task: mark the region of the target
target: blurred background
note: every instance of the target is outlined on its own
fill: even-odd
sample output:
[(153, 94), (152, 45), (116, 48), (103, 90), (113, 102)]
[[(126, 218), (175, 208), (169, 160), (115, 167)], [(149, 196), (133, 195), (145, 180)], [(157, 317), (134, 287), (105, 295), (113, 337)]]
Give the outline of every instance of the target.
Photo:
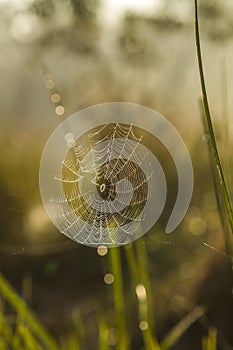
[[(69, 332), (73, 319), (81, 318), (85, 329), (86, 349), (95, 349), (98, 315), (105, 315), (110, 329), (114, 332), (112, 285), (113, 281), (107, 253), (76, 244), (65, 237), (51, 224), (41, 202), (38, 180), (40, 157), (51, 132), (67, 117), (83, 108), (104, 102), (121, 101), (137, 103), (155, 109), (173, 123), (186, 143), (193, 161), (195, 181), (192, 203), (182, 224), (170, 236), (163, 233), (163, 220), (167, 222), (168, 214), (144, 238), (142, 245), (147, 248), (148, 268), (152, 291), (152, 312), (155, 316), (159, 340), (196, 305), (208, 305), (207, 315), (202, 322), (195, 322), (173, 349), (199, 349), (202, 337), (210, 326), (218, 328), (220, 348), (232, 350), (233, 338), (233, 313), (228, 258), (225, 252), (225, 241), (217, 208), (208, 153), (208, 136), (203, 131), (199, 102), (200, 88), (194, 39), (193, 2), (188, 0), (19, 0), (0, 0), (0, 122), (0, 269), (20, 294), (23, 280), (30, 285), (27, 301), (46, 327), (56, 336)], [(232, 146), (233, 124), (231, 113), (233, 105), (233, 4), (231, 0), (202, 0), (200, 4), (201, 35), (208, 93), (218, 142), (229, 184), (232, 159), (230, 152)], [(124, 285), (124, 291), (128, 306), (126, 311), (129, 329), (134, 339), (133, 350), (143, 349), (140, 331), (134, 318), (134, 309), (130, 295), (131, 289), (123, 250), (121, 248)], [(169, 183), (176, 182), (174, 174), (168, 173)]]

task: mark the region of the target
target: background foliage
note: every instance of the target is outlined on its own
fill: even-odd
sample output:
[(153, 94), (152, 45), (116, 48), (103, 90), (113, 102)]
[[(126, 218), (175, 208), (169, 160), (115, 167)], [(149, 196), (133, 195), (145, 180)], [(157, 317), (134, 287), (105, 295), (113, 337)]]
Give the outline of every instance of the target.
[[(2, 98), (0, 106), (1, 127), (0, 134), (0, 267), (3, 274), (0, 279), (1, 308), (0, 317), (0, 348), (27, 349), (94, 349), (158, 349), (159, 342), (162, 349), (216, 349), (233, 349), (232, 333), (233, 315), (229, 258), (225, 249), (225, 237), (216, 201), (208, 150), (209, 138), (202, 126), (200, 107), (198, 101), (200, 91), (195, 49), (192, 1), (162, 1), (161, 5), (148, 13), (131, 11), (123, 13), (123, 17), (116, 20), (117, 13), (107, 13), (103, 2), (91, 0), (43, 0), (0, 2), (0, 71), (1, 75), (0, 88)], [(192, 203), (185, 219), (173, 234), (165, 235), (162, 230), (170, 209), (152, 231), (134, 245), (107, 252), (81, 246), (67, 240), (50, 223), (44, 211), (39, 194), (38, 181), (39, 162), (43, 148), (51, 132), (63, 119), (80, 109), (94, 104), (112, 101), (124, 101), (138, 103), (155, 109), (167, 117), (178, 129), (190, 150), (194, 167), (195, 185)], [(199, 8), (203, 54), (206, 64), (207, 86), (217, 139), (232, 199), (231, 165), (232, 131), (231, 112), (233, 100), (231, 76), (233, 67), (232, 63), (233, 16), (231, 1), (209, 1), (200, 1)], [(168, 171), (167, 178), (173, 189), (176, 184), (176, 178)], [(14, 291), (5, 278), (15, 287)]]

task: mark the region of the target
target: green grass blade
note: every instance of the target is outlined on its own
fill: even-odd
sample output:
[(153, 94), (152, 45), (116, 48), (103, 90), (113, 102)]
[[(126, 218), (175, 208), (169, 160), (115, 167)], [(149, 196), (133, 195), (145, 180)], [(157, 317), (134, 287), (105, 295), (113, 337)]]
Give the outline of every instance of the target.
[(118, 248), (111, 248), (109, 251), (109, 255), (111, 267), (114, 278), (113, 288), (114, 300), (114, 304), (116, 316), (116, 320), (118, 329), (118, 337), (117, 350), (129, 350), (129, 339), (126, 325), (125, 310), (126, 310), (125, 305), (124, 299), (123, 282), (121, 263), (120, 249)]
[(66, 336), (66, 337), (61, 340), (62, 348), (62, 349), (71, 350), (79, 350), (81, 349), (79, 343), (78, 339), (75, 333), (71, 333)]
[(202, 341), (202, 350), (217, 350), (217, 332), (215, 328), (210, 328), (208, 336), (203, 338)]
[(134, 251), (133, 246), (132, 244), (127, 244), (129, 245), (124, 246), (124, 251), (126, 258), (127, 263), (129, 271), (130, 277), (133, 282), (134, 288), (135, 288), (138, 283), (139, 285), (139, 277), (137, 264), (135, 255)]
[[(29, 350), (42, 350), (42, 348), (35, 338), (30, 330), (24, 323), (25, 322), (21, 322), (21, 323), (19, 326), (18, 332), (21, 337), (23, 345), (23, 348)], [(15, 349), (18, 349), (20, 347), (15, 347)]]
[(138, 266), (138, 270), (140, 282), (145, 286), (146, 291), (147, 295), (148, 311), (148, 320), (150, 328), (151, 329), (155, 328), (154, 327), (154, 315), (152, 312), (153, 308), (152, 301), (152, 295), (150, 279), (149, 274), (149, 269), (148, 258), (147, 254), (145, 241), (143, 237), (136, 241), (136, 247)]
[(39, 322), (34, 315), (27, 306), (25, 302), (21, 299), (10, 285), (3, 276), (4, 275), (0, 274), (0, 293), (3, 297), (11, 306), (17, 313), (19, 315), (23, 318), (31, 330), (40, 341), (45, 345), (48, 350), (59, 350), (59, 348), (55, 341), (47, 332)]
[(143, 336), (145, 345), (147, 350), (156, 350), (160, 349), (158, 342), (155, 336), (153, 331), (154, 325), (154, 316), (152, 303), (152, 299), (151, 284), (150, 284), (148, 260), (145, 242), (143, 237), (135, 242), (136, 247), (138, 266), (139, 279), (145, 289), (146, 295), (144, 302), (139, 300), (139, 314), (141, 319), (140, 322), (146, 322), (147, 326), (145, 330), (143, 330)]
[(3, 350), (8, 350), (9, 349), (6, 344), (3, 340), (4, 339), (0, 338), (0, 349)]
[[(229, 224), (228, 218), (225, 213), (225, 208), (223, 204), (223, 199), (221, 195), (221, 190), (219, 184), (217, 170), (215, 164), (215, 162), (212, 156), (211, 146), (209, 140), (207, 141), (209, 155), (210, 167), (212, 175), (214, 188), (215, 195), (218, 211), (220, 218), (222, 227), (226, 235), (227, 239), (226, 245), (229, 256), (233, 256), (233, 252), (232, 248), (231, 239), (232, 239), (231, 230)], [(203, 107), (203, 100), (204, 99), (200, 98), (200, 113), (202, 118), (203, 128), (205, 135), (209, 134), (208, 133), (208, 129), (204, 112)]]
[(222, 166), (220, 159), (213, 127), (212, 122), (208, 100), (205, 81), (203, 65), (202, 59), (202, 55), (200, 41), (199, 26), (198, 11), (198, 7), (197, 0), (194, 0), (195, 10), (195, 32), (196, 42), (197, 54), (199, 70), (203, 99), (203, 103), (208, 131), (210, 138), (210, 142), (213, 156), (217, 170), (219, 183), (221, 188), (224, 201), (232, 234), (233, 234), (233, 214), (230, 199), (229, 192), (226, 183)]
[[(229, 140), (229, 121), (228, 102), (228, 86), (227, 81), (226, 62), (225, 57), (223, 53), (221, 53), (220, 56), (220, 71), (222, 99), (222, 116), (223, 130), (223, 134), (224, 146), (228, 146)], [(227, 151), (226, 147), (224, 147), (226, 152)]]
[[(220, 185), (218, 179), (217, 169), (216, 168), (214, 158), (212, 157), (212, 153), (210, 143), (208, 140), (208, 146), (210, 165), (213, 181), (214, 189), (216, 200), (218, 211), (220, 218), (222, 227), (225, 234), (226, 244), (226, 248), (227, 254), (229, 258), (229, 268), (231, 272), (232, 276), (232, 281), (233, 279), (233, 244), (231, 230), (229, 223), (228, 217), (226, 214), (226, 210), (224, 205), (223, 204), (223, 198), (221, 194), (221, 190)], [(208, 129), (205, 116), (204, 114), (203, 105), (203, 101), (201, 97), (200, 102), (200, 111), (202, 119), (204, 132), (206, 134), (208, 134)]]
[(13, 349), (23, 348), (22, 347), (22, 341), (20, 329), (20, 321), (21, 323), (20, 317), (18, 314), (16, 318), (15, 330), (13, 338)]
[(139, 321), (139, 327), (142, 332), (145, 348), (145, 350), (158, 350), (159, 346), (157, 341), (153, 334), (153, 319), (151, 297), (151, 289), (149, 277), (148, 273), (148, 269), (147, 254), (144, 240), (142, 239), (135, 242), (136, 251), (137, 255), (136, 256), (132, 245), (126, 246), (124, 250), (129, 270), (130, 276), (133, 282), (134, 291), (136, 292), (137, 297)]
[(25, 301), (26, 299), (27, 304), (31, 305), (32, 303), (32, 298), (33, 290), (32, 285), (33, 283), (32, 278), (30, 274), (25, 274), (27, 275), (24, 275), (22, 283), (22, 294)]
[[(12, 347), (13, 347), (14, 343), (14, 336), (13, 332), (11, 328), (8, 324), (8, 321), (3, 312), (2, 308), (1, 306), (0, 317), (0, 340), (1, 338), (4, 342), (6, 344)], [(1, 350), (1, 346), (0, 348)]]
[(189, 327), (205, 314), (205, 310), (201, 307), (197, 306), (174, 327), (163, 340), (160, 345), (161, 349), (162, 350), (167, 350), (174, 346), (177, 342), (183, 335)]
[(229, 101), (228, 94), (228, 84), (227, 75), (226, 60), (225, 56), (222, 52), (220, 55), (220, 77), (221, 81), (222, 101), (222, 123), (223, 127), (222, 138), (223, 160), (223, 168), (225, 172), (227, 185), (228, 186), (231, 199), (232, 199), (232, 189), (231, 187), (232, 181), (231, 166), (230, 168), (231, 162), (231, 148), (229, 128), (229, 116), (228, 99)]
[(106, 323), (104, 319), (102, 317), (99, 322), (99, 350), (110, 350), (109, 343), (109, 331)]
[[(219, 211), (226, 240), (226, 247), (227, 253), (230, 258), (230, 270), (233, 271), (233, 240), (232, 236), (233, 232), (233, 215), (229, 191), (226, 182), (222, 165), (220, 159), (215, 136), (213, 128), (207, 95), (205, 83), (201, 49), (200, 41), (199, 28), (198, 11), (197, 0), (194, 0), (195, 6), (195, 30), (197, 53), (201, 85), (203, 97), (204, 119), (204, 123), (206, 130), (210, 137), (210, 153), (212, 161), (210, 162), (215, 166), (212, 166), (212, 171), (214, 179), (215, 187), (215, 192), (218, 204)], [(233, 274), (231, 277), (233, 285)], [(217, 191), (219, 187), (220, 191)], [(224, 208), (222, 208), (222, 203)]]

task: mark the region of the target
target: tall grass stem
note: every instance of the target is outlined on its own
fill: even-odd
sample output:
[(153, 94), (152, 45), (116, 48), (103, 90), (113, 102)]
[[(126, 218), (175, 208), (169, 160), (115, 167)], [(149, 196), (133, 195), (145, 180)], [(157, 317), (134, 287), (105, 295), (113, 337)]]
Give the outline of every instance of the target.
[(204, 73), (202, 57), (199, 29), (198, 8), (198, 1), (194, 0), (195, 6), (195, 32), (196, 42), (197, 54), (199, 70), (203, 99), (203, 103), (205, 114), (206, 121), (210, 138), (210, 142), (213, 155), (215, 162), (216, 167), (218, 172), (219, 180), (224, 200), (231, 229), (233, 235), (233, 214), (230, 199), (229, 192), (227, 187), (223, 170), (219, 155), (217, 146), (216, 139), (212, 123), (206, 88)]
[(117, 350), (129, 350), (129, 340), (126, 323), (126, 309), (124, 300), (123, 279), (122, 272), (121, 259), (120, 248), (116, 247), (109, 250), (109, 255), (111, 267), (114, 278), (113, 286), (114, 304), (116, 316), (116, 321), (118, 329), (118, 335)]
[(44, 344), (47, 350), (59, 350), (59, 348), (55, 341), (41, 325), (23, 300), (18, 296), (16, 292), (9, 284), (5, 279), (1, 273), (0, 275), (0, 293), (4, 298), (12, 307), (17, 313), (19, 315), (22, 317), (36, 337)]
[[(210, 139), (210, 143), (211, 151), (214, 162), (216, 169), (217, 177), (220, 187), (224, 205), (226, 209), (231, 235), (232, 236), (233, 232), (233, 215), (230, 197), (229, 191), (226, 182), (223, 169), (220, 158), (217, 146), (216, 139), (212, 123), (212, 120), (208, 100), (203, 66), (202, 55), (200, 40), (199, 28), (198, 5), (198, 1), (194, 0), (195, 10), (195, 34), (197, 54), (198, 63), (199, 71), (202, 93), (204, 113), (206, 125)], [(226, 243), (228, 252), (231, 256), (231, 266), (233, 269), (233, 260), (232, 239), (225, 230), (226, 239)]]

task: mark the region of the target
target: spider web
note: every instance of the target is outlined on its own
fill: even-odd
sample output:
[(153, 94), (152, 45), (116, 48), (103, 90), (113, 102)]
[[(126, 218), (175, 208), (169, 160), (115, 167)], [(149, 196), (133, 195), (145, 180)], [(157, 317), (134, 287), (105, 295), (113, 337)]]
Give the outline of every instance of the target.
[(61, 183), (65, 197), (55, 196), (51, 198), (54, 208), (54, 219), (58, 224), (62, 232), (71, 238), (85, 244), (99, 245), (103, 244), (108, 245), (132, 241), (132, 236), (140, 229), (141, 221), (145, 219), (145, 212), (142, 216), (143, 209), (150, 194), (148, 190), (148, 182), (153, 172), (148, 157), (149, 151), (141, 145), (142, 137), (137, 137), (134, 132), (133, 125), (114, 123), (116, 124), (108, 124), (98, 127), (97, 130), (91, 131), (84, 135), (73, 144), (62, 163), (62, 176), (55, 176), (54, 180)]

